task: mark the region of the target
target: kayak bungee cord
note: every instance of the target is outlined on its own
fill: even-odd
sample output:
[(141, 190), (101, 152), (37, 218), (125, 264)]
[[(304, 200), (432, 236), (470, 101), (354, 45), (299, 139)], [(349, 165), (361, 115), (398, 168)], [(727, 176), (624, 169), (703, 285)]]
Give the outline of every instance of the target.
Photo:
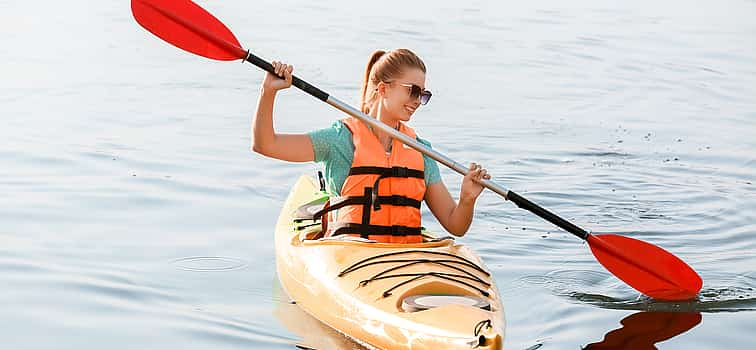
[(392, 295), (391, 292), (400, 287), (413, 282), (429, 276), (437, 277), (457, 283), (462, 284), (471, 288), (475, 289), (479, 292), (484, 296), (488, 297), (491, 294), (486, 291), (469, 283), (445, 276), (447, 274), (442, 274), (434, 272), (429, 272), (425, 273), (422, 273), (415, 277), (397, 284), (385, 291), (384, 291), (382, 295), (384, 298)]
[[(359, 282), (360, 287), (366, 286), (373, 281), (392, 278), (413, 277), (408, 280), (400, 282), (391, 287), (382, 294), (384, 298), (391, 295), (391, 292), (400, 287), (407, 284), (421, 279), (425, 277), (433, 276), (461, 284), (465, 285), (476, 290), (484, 296), (490, 296), (487, 291), (464, 281), (459, 279), (467, 279), (482, 284), (486, 288), (490, 288), (491, 284), (472, 273), (464, 269), (449, 264), (459, 264), (474, 269), (490, 278), (490, 274), (478, 265), (466, 259), (459, 256), (447, 253), (424, 250), (407, 250), (377, 255), (363, 259), (355, 263), (341, 272), (337, 277), (342, 277), (350, 273), (366, 267), (381, 264), (389, 264), (404, 263), (401, 265), (393, 266)], [(417, 273), (402, 273), (389, 275), (388, 273), (419, 264), (423, 264), (438, 265), (464, 273), (465, 275), (432, 271)], [(453, 257), (458, 260), (446, 259), (429, 259), (425, 258), (413, 259), (398, 259), (374, 260), (386, 257), (405, 254), (419, 254), (432, 254)]]
[(366, 263), (372, 260), (378, 259), (384, 257), (412, 253), (421, 253), (426, 254), (439, 255), (451, 257), (461, 260), (459, 263), (463, 263), (465, 265), (475, 269), (489, 277), (490, 273), (486, 271), (482, 268), (473, 262), (463, 257), (448, 253), (431, 251), (425, 250), (406, 250), (404, 251), (394, 252), (381, 254), (366, 258), (357, 262), (350, 266), (346, 268), (339, 273), (339, 278), (346, 274), (362, 267), (361, 265)]
[[(391, 278), (406, 277), (414, 277), (435, 276), (448, 279), (449, 280), (460, 283), (464, 283), (464, 281), (458, 281), (453, 278), (458, 278), (465, 279), (477, 282), (483, 285), (487, 288), (491, 286), (490, 283), (484, 281), (479, 279), (480, 278), (450, 273), (436, 272), (432, 272), (412, 273), (405, 273), (381, 276), (377, 277), (372, 277), (368, 279), (360, 281), (359, 284), (361, 286), (366, 286), (373, 281), (387, 279)], [(390, 290), (396, 289), (393, 286)], [(488, 293), (481, 293), (485, 295)]]
[[(369, 265), (387, 262), (395, 263), (406, 262), (406, 264), (401, 265), (390, 268), (379, 273), (364, 281), (369, 282), (373, 280), (384, 278), (383, 276), (388, 273), (403, 268), (414, 265), (425, 263), (436, 264), (453, 269), (457, 270), (464, 273), (469, 275), (465, 277), (472, 279), (481, 283), (488, 284), (473, 274), (463, 269), (450, 265), (448, 263), (459, 263), (458, 261), (452, 260), (442, 260), (420, 259), (405, 259), (403, 260), (389, 260), (377, 262), (369, 264)], [(361, 267), (368, 266), (368, 265), (364, 265)]]

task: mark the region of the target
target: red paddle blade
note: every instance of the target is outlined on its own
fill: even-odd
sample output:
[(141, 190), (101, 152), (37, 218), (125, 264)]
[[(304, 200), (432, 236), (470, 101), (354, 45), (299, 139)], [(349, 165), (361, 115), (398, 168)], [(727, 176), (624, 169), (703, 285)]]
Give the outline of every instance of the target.
[(587, 240), (592, 251), (597, 260), (608, 270), (627, 284), (644, 294), (655, 299), (664, 300), (686, 300), (694, 298), (702, 288), (702, 279), (693, 269), (680, 259), (660, 247), (638, 240), (622, 236), (610, 234), (603, 234), (599, 235), (590, 235)]
[(186, 51), (212, 59), (228, 61), (246, 58), (246, 51), (242, 49), (238, 41), (231, 31), (215, 17), (193, 2), (188, 0), (131, 0), (131, 6), (133, 15), (137, 22), (150, 32), (169, 43)]

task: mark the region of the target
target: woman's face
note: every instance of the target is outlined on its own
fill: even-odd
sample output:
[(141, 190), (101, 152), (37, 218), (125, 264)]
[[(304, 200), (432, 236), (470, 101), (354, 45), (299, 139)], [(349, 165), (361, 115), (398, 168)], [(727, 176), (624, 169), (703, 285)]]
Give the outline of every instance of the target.
[(409, 121), (412, 115), (420, 105), (420, 97), (411, 98), (411, 85), (417, 86), (424, 90), (425, 88), (425, 74), (422, 70), (415, 68), (405, 69), (402, 75), (391, 81), (380, 83), (384, 86), (378, 88), (383, 92), (382, 96), (384, 112), (388, 113), (389, 117), (405, 122)]

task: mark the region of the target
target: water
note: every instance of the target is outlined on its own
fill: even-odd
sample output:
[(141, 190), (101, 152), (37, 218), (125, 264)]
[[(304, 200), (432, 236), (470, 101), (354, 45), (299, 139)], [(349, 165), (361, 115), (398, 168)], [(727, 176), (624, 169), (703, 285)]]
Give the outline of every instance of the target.
[[(411, 124), (440, 151), (461, 162), (476, 161), (485, 165), (497, 181), (591, 231), (619, 233), (665, 247), (693, 266), (705, 280), (697, 302), (661, 303), (645, 299), (601, 268), (581, 241), (488, 192), (482, 195), (470, 233), (459, 241), (472, 247), (484, 258), (502, 290), (508, 324), (506, 349), (609, 348), (624, 341), (636, 348), (753, 348), (756, 311), (756, 62), (756, 2), (673, 2), (534, 1), (523, 4), (484, 2), (393, 2), (368, 8), (348, 1), (322, 3), (209, 1), (200, 2), (235, 32), (241, 42), (261, 56), (293, 62), (299, 76), (347, 102), (356, 103), (361, 74), (368, 56), (376, 48), (410, 47), (423, 57), (429, 67), (428, 86), (435, 94), (432, 103), (418, 111)], [(8, 349), (141, 348), (254, 348), (293, 349), (296, 342), (322, 349), (357, 346), (302, 314), (277, 286), (272, 239), (273, 226), (284, 197), (299, 174), (317, 170), (317, 165), (278, 162), (249, 152), (249, 129), (262, 73), (248, 64), (213, 62), (180, 51), (161, 42), (135, 24), (127, 2), (0, 2), (0, 239), (0, 338)], [(341, 116), (330, 107), (292, 89), (281, 94), (277, 102), (276, 127), (282, 132), (302, 132), (326, 126)], [(453, 194), (459, 193), (459, 176), (444, 169), (441, 174)], [(426, 212), (425, 225), (440, 231), (439, 225)]]

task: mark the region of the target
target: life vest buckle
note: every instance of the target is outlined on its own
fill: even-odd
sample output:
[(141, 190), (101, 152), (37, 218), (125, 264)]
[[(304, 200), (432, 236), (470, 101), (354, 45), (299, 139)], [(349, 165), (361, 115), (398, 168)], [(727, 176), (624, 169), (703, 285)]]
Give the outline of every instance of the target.
[(376, 211), (380, 210), (381, 208), (378, 198), (378, 190), (377, 183), (376, 181), (376, 186), (371, 189), (371, 202), (373, 205), (373, 210)]

